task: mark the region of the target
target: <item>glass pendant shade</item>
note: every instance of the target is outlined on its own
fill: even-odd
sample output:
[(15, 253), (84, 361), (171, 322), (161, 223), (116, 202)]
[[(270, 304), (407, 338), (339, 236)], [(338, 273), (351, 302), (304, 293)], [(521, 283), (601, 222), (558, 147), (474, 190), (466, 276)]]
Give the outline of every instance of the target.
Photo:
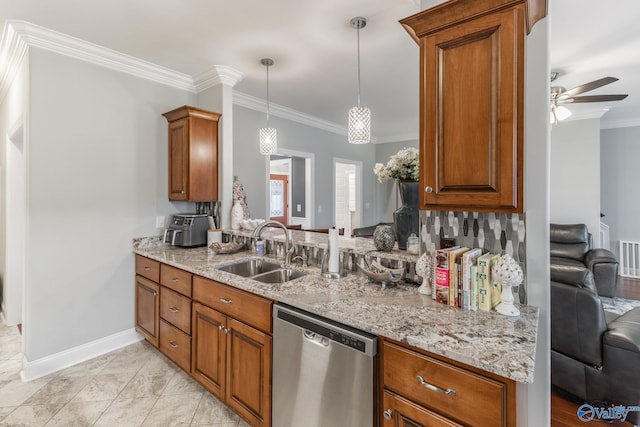
[(352, 144), (365, 144), (370, 142), (370, 136), (371, 114), (370, 110), (366, 107), (362, 106), (351, 107), (349, 111), (348, 120), (348, 142)]
[(270, 127), (266, 127), (259, 129), (259, 134), (260, 154), (265, 155), (277, 154), (277, 129)]

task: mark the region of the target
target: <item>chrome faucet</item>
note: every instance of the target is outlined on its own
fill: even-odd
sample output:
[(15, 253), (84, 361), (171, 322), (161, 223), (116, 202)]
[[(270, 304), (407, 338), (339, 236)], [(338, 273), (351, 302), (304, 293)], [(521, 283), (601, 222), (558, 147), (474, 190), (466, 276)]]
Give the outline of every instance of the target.
[(295, 248), (294, 245), (290, 245), (289, 232), (285, 225), (278, 221), (270, 220), (262, 223), (255, 228), (252, 234), (253, 238), (259, 239), (263, 231), (267, 227), (275, 227), (280, 228), (284, 231), (285, 239), (285, 255), (284, 268), (291, 268), (291, 259), (295, 252)]

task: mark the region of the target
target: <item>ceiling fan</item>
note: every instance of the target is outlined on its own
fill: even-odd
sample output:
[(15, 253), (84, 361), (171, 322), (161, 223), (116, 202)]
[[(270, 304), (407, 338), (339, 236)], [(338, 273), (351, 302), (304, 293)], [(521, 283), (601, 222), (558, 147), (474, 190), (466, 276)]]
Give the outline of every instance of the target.
[[(551, 86), (551, 111), (550, 122), (557, 124), (558, 120), (563, 120), (567, 118), (571, 115), (571, 110), (560, 104), (571, 103), (581, 103), (600, 102), (617, 101), (625, 99), (628, 95), (627, 94), (576, 96), (609, 84), (619, 80), (618, 78), (612, 77), (605, 77), (600, 79), (583, 84), (567, 90), (563, 87), (557, 86)], [(558, 77), (559, 72), (551, 72), (551, 83)]]

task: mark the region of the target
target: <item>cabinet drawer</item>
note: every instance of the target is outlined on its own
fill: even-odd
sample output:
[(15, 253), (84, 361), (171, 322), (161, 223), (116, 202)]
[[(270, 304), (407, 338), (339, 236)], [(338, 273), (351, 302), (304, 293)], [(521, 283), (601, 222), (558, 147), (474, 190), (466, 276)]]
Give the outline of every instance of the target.
[(186, 296), (191, 297), (192, 285), (192, 274), (186, 271), (182, 270), (163, 264), (162, 263), (160, 271), (160, 283), (164, 286)]
[(159, 282), (160, 276), (160, 262), (138, 255), (135, 255), (135, 270), (136, 274), (147, 278), (155, 282)]
[(408, 426), (448, 427), (462, 427), (461, 425), (452, 421), (401, 397), (395, 394), (385, 390), (383, 396), (382, 415), (383, 427)]
[[(385, 341), (383, 345), (383, 377), (384, 387), (440, 414), (463, 423), (479, 427), (488, 426), (506, 426), (507, 385), (497, 381)], [(446, 390), (451, 390), (449, 394), (445, 394)]]
[(160, 294), (160, 317), (172, 324), (190, 336), (191, 333), (191, 299), (184, 296), (161, 285)]
[(191, 337), (162, 319), (160, 321), (160, 342), (159, 349), (170, 359), (187, 372), (190, 372), (191, 348)]
[(271, 333), (271, 301), (214, 281), (196, 276), (194, 277), (193, 296), (194, 300), (232, 317), (258, 329), (264, 332)]

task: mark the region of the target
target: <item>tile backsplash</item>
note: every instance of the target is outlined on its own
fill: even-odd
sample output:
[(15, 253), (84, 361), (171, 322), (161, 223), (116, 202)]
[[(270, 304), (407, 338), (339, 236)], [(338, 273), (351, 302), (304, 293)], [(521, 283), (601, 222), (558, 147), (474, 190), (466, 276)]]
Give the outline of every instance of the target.
[(525, 222), (525, 214), (439, 211), (420, 211), (421, 252), (425, 251), (432, 253), (440, 247), (440, 238), (455, 238), (456, 245), (481, 248), (488, 252), (511, 255), (520, 265), (525, 273), (525, 281), (523, 286), (519, 286), (518, 292), (522, 303), (526, 303), (526, 281)]

